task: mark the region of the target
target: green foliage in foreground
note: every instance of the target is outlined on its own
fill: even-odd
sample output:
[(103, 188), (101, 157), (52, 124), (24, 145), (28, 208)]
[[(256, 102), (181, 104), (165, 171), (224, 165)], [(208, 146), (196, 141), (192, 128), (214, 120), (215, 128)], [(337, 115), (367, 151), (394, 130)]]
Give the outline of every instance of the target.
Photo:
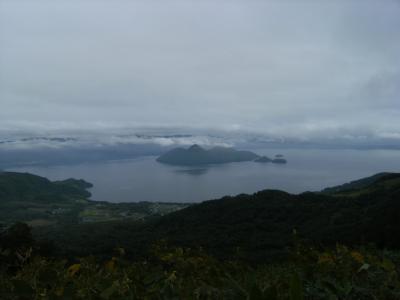
[[(297, 246), (290, 259), (286, 262), (275, 265), (261, 265), (254, 267), (235, 261), (218, 261), (199, 250), (166, 247), (162, 243), (152, 248), (147, 260), (132, 262), (124, 259), (124, 249), (116, 249), (116, 256), (101, 262), (92, 257), (83, 258), (72, 262), (31, 256), (29, 249), (24, 253), (19, 253), (15, 259), (6, 264), (4, 258), (0, 278), (1, 299), (186, 299), (289, 299), (293, 300), (308, 299), (400, 299), (399, 257), (397, 253), (363, 249), (352, 249), (338, 245), (333, 249), (320, 251), (307, 247)], [(1, 251), (2, 258), (10, 254), (5, 251)]]

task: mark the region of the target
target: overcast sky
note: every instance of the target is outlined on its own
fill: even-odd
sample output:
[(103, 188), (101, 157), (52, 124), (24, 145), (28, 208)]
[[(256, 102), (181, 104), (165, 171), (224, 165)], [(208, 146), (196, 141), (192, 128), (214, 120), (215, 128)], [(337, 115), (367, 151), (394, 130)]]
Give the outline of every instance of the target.
[(0, 126), (3, 130), (14, 129), (73, 128), (148, 127), (202, 128), (233, 131), (251, 131), (277, 136), (309, 138), (345, 136), (351, 138), (370, 136), (400, 139), (400, 2), (394, 0), (280, 1), (218, 1), (150, 1), (86, 1), (62, 0), (40, 1), (0, 0)]

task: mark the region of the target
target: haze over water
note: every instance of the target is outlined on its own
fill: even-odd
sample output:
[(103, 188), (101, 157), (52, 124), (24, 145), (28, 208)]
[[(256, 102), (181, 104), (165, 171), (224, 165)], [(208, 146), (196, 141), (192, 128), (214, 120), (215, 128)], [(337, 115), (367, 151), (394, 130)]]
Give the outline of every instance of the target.
[(266, 164), (251, 162), (234, 163), (219, 165), (191, 167), (178, 167), (161, 164), (155, 161), (155, 157), (151, 156), (141, 157), (136, 159), (72, 165), (45, 167), (35, 166), (14, 168), (13, 171), (28, 172), (46, 177), (53, 180), (65, 179), (71, 177), (84, 179), (94, 184), (92, 199), (101, 201), (118, 202), (134, 202), (145, 201), (168, 202), (198, 202), (217, 198), (227, 195), (234, 195), (242, 193), (252, 193), (265, 189), (278, 189), (293, 193), (300, 193), (306, 191), (317, 191), (329, 186), (337, 185), (381, 172), (400, 172), (400, 151), (392, 150), (317, 150), (269, 149), (261, 150), (257, 149), (257, 153), (272, 157), (279, 153), (284, 154), (288, 161), (288, 165)]

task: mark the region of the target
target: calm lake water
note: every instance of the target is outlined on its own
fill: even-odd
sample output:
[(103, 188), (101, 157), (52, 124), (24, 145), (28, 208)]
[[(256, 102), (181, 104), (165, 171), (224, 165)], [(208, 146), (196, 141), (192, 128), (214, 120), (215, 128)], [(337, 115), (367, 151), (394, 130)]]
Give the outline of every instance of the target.
[(225, 195), (234, 195), (242, 193), (252, 193), (264, 189), (278, 189), (293, 193), (321, 190), (326, 187), (336, 185), (385, 171), (400, 172), (400, 151), (390, 150), (286, 150), (256, 150), (257, 154), (272, 156), (279, 153), (284, 154), (288, 161), (287, 165), (267, 164), (249, 162), (197, 167), (180, 167), (164, 165), (156, 162), (154, 157), (142, 157), (137, 159), (90, 164), (44, 167), (26, 167), (13, 169), (13, 171), (28, 172), (46, 177), (53, 180), (59, 180), (72, 177), (77, 178), (82, 178), (94, 184), (92, 191), (94, 200), (114, 202), (131, 202), (148, 201), (171, 202), (197, 202), (221, 197)]

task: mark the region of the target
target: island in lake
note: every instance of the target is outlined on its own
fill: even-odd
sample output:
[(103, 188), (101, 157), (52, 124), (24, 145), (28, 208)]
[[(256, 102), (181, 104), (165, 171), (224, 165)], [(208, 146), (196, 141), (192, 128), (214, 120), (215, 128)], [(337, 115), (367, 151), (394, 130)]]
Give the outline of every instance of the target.
[(276, 158), (272, 159), (266, 156), (261, 156), (255, 160), (255, 162), (264, 163), (271, 163), (282, 164), (286, 164), (287, 162), (287, 160), (282, 157), (284, 156), (276, 156)]
[(176, 148), (164, 154), (157, 158), (157, 161), (166, 164), (187, 166), (192, 165), (222, 164), (226, 163), (235, 162), (253, 161), (263, 163), (274, 163), (283, 164), (288, 162), (281, 156), (271, 159), (265, 156), (260, 156), (250, 151), (237, 150), (233, 148), (223, 147), (214, 147), (210, 149), (206, 149), (196, 144), (187, 149), (183, 148)]

